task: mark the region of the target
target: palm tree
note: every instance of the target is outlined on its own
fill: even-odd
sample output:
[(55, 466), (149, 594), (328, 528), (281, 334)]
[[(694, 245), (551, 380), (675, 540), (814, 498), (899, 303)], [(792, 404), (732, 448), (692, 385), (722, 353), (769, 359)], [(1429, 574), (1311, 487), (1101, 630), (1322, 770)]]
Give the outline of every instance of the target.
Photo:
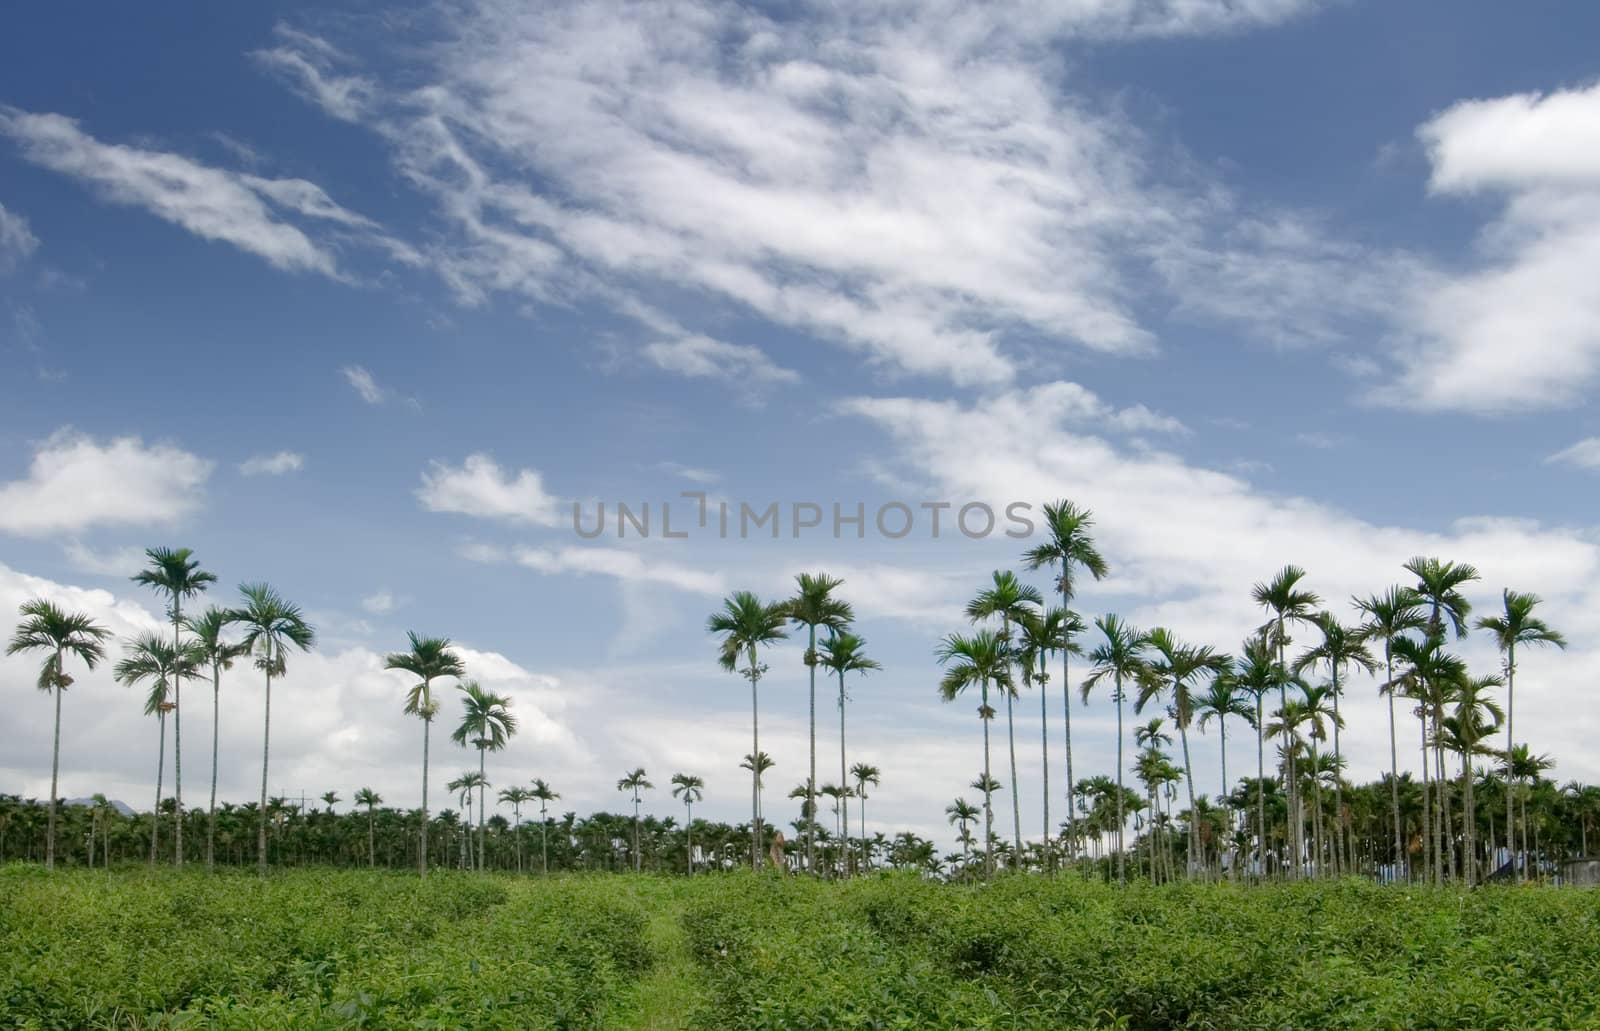
[(447, 790), (457, 792), (458, 801), (466, 815), (460, 840), (460, 865), (463, 870), (472, 870), (472, 853), (470, 844), (472, 820), (472, 792), (477, 789), (481, 798), (483, 789), (489, 785), (485, 774), (480, 770), (469, 770), (447, 783)]
[[(464, 747), (470, 742), (479, 752), (479, 774), (485, 774), (485, 756), (487, 751), (499, 751), (505, 748), (510, 738), (515, 735), (518, 724), (516, 718), (509, 710), (512, 701), (509, 697), (485, 690), (475, 681), (469, 680), (457, 685), (463, 696), (463, 713), (460, 724), (452, 734), (452, 741)], [(486, 817), (483, 791), (488, 783), (485, 779), (479, 789), (478, 868), (481, 872), (484, 867), (484, 826)]]
[(1382, 594), (1376, 594), (1363, 599), (1353, 599), (1355, 607), (1367, 618), (1358, 631), (1363, 640), (1382, 640), (1384, 647), (1385, 682), (1379, 689), (1387, 696), (1391, 761), (1390, 782), (1396, 878), (1400, 875), (1401, 864), (1405, 861), (1406, 851), (1404, 845), (1400, 804), (1394, 693), (1390, 686), (1394, 682), (1393, 643), (1406, 633), (1421, 630), (1425, 622), (1421, 612), (1421, 599), (1409, 588), (1394, 586)]
[(1045, 566), (1058, 566), (1056, 583), (1066, 615), (1063, 626), (1063, 638), (1070, 646), (1062, 651), (1063, 714), (1068, 792), (1068, 838), (1076, 838), (1072, 825), (1076, 818), (1071, 803), (1072, 788), (1075, 783), (1073, 770), (1070, 713), (1071, 686), (1069, 668), (1070, 653), (1082, 653), (1069, 644), (1073, 638), (1087, 631), (1087, 626), (1069, 607), (1075, 592), (1074, 569), (1081, 569), (1098, 581), (1108, 574), (1108, 566), (1098, 551), (1089, 532), (1093, 525), (1092, 513), (1066, 500), (1044, 504), (1044, 521), (1048, 539), (1028, 551), (1025, 556), (1026, 567), (1032, 571)]
[(1498, 676), (1465, 677), (1455, 686), (1453, 714), (1446, 718), (1441, 729), (1444, 746), (1460, 753), (1462, 765), (1461, 780), (1462, 784), (1464, 877), (1467, 887), (1474, 887), (1477, 873), (1476, 836), (1476, 812), (1472, 771), (1472, 760), (1475, 755), (1494, 754), (1479, 743), (1492, 735), (1505, 713), (1487, 693), (1502, 686), (1503, 680)]
[(1213, 677), (1205, 692), (1193, 698), (1198, 727), (1203, 731), (1213, 719), (1219, 727), (1221, 760), (1221, 796), (1226, 822), (1231, 829), (1233, 821), (1229, 798), (1230, 782), (1227, 773), (1226, 719), (1231, 716), (1245, 720), (1251, 726), (1255, 726), (1255, 715), (1243, 696), (1244, 692), (1237, 680), (1234, 666)]
[(517, 868), (519, 875), (523, 870), (523, 855), (522, 840), (520, 832), (520, 807), (532, 799), (534, 795), (526, 788), (514, 785), (500, 791), (498, 796), (500, 803), (512, 805), (514, 814), (513, 835), (516, 847)]
[[(1566, 646), (1565, 638), (1532, 613), (1541, 600), (1536, 595), (1505, 589), (1503, 593), (1503, 614), (1477, 619), (1477, 628), (1489, 631), (1503, 656), (1503, 669), (1507, 691), (1505, 714), (1508, 752), (1516, 747), (1513, 734), (1514, 706), (1514, 680), (1516, 669), (1516, 648), (1518, 644), (1537, 645), (1553, 645), (1563, 650)], [(1510, 781), (1507, 781), (1507, 842), (1513, 842), (1514, 811)], [(1520, 867), (1515, 867), (1517, 878), (1521, 879)]]
[(193, 648), (199, 662), (210, 670), (213, 688), (213, 738), (211, 780), (208, 813), (206, 862), (208, 871), (214, 869), (216, 825), (216, 798), (220, 717), (220, 672), (232, 668), (234, 660), (248, 654), (248, 648), (243, 643), (229, 643), (222, 638), (228, 622), (227, 611), (214, 606), (208, 608), (198, 617), (185, 618), (185, 623), (193, 637)]
[[(1330, 724), (1336, 730), (1342, 726), (1342, 718), (1338, 713), (1336, 695), (1331, 685), (1303, 685), (1303, 707), (1310, 745), (1310, 757), (1313, 773), (1311, 777), (1314, 791), (1313, 819), (1314, 846), (1313, 873), (1321, 873), (1323, 869), (1325, 846), (1325, 836), (1322, 830), (1323, 810), (1321, 791), (1322, 778), (1318, 775), (1319, 763), (1319, 743), (1327, 739)], [(1335, 772), (1342, 766), (1340, 757), (1335, 754), (1333, 766)]]
[(1467, 617), (1472, 606), (1458, 590), (1463, 585), (1481, 579), (1477, 569), (1473, 565), (1419, 556), (1408, 561), (1403, 568), (1419, 578), (1414, 591), (1420, 601), (1429, 611), (1428, 625), (1430, 633), (1443, 633), (1443, 624), (1448, 620), (1458, 640), (1467, 634)]
[[(995, 713), (988, 700), (990, 684), (1008, 691), (1010, 687), (1009, 649), (1000, 636), (989, 630), (981, 630), (971, 635), (950, 634), (941, 643), (936, 654), (940, 662), (947, 666), (939, 688), (944, 702), (952, 701), (968, 688), (977, 685), (980, 690), (979, 714), (983, 731), (983, 781), (992, 785), (989, 723)], [(984, 792), (985, 842), (985, 863), (986, 877), (994, 873), (992, 791)]]
[[(758, 647), (788, 638), (783, 626), (789, 617), (785, 603), (765, 604), (749, 591), (740, 591), (726, 598), (723, 609), (712, 614), (707, 621), (707, 632), (721, 635), (719, 662), (726, 671), (737, 671), (740, 659), (746, 660), (746, 668), (740, 672), (751, 682), (752, 712), (752, 756), (760, 756), (759, 735), (758, 684), (767, 667), (758, 662)], [(761, 830), (759, 770), (752, 768), (752, 823), (751, 854), (752, 870), (760, 871)]]
[(420, 875), (426, 875), (428, 852), (428, 790), (429, 744), (431, 723), (439, 709), (431, 694), (431, 681), (444, 677), (461, 678), (465, 672), (464, 664), (451, 648), (449, 638), (425, 638), (412, 631), (408, 633), (410, 651), (387, 654), (384, 665), (385, 669), (399, 670), (417, 677), (419, 681), (408, 693), (404, 708), (405, 713), (418, 716), (424, 724), (424, 741), (422, 769), (422, 792), (418, 864)]
[[(1168, 697), (1172, 716), (1180, 734), (1190, 813), (1197, 812), (1193, 773), (1187, 731), (1193, 720), (1196, 707), (1198, 682), (1205, 677), (1214, 680), (1230, 668), (1232, 659), (1208, 646), (1183, 645), (1167, 628), (1157, 628), (1148, 634), (1148, 645), (1158, 656), (1150, 666), (1151, 678), (1141, 683), (1135, 706), (1136, 714), (1153, 698)], [(1191, 818), (1188, 822), (1190, 862), (1195, 862), (1201, 854), (1198, 821)]]
[(740, 766), (744, 769), (751, 771), (755, 782), (756, 794), (756, 804), (755, 817), (758, 822), (762, 818), (761, 793), (764, 787), (764, 774), (775, 766), (775, 760), (767, 753), (763, 751), (755, 753), (747, 754), (742, 758)]
[[(839, 687), (838, 703), (840, 722), (840, 782), (847, 782), (845, 719), (847, 697), (845, 689), (845, 674), (851, 672), (865, 673), (882, 668), (880, 663), (864, 655), (865, 639), (848, 631), (830, 633), (829, 639), (824, 642), (820, 657), (821, 665), (837, 674)], [(846, 849), (848, 855), (848, 801), (846, 799), (844, 816)]]
[(382, 803), (383, 799), (375, 790), (369, 787), (362, 787), (354, 794), (354, 803), (366, 807), (367, 811), (369, 855), (369, 867), (375, 867), (375, 830), (374, 815), (375, 807)]
[(42, 651), (47, 653), (36, 682), (37, 689), (54, 693), (55, 715), (54, 720), (51, 785), (48, 809), (46, 839), (46, 869), (53, 869), (55, 853), (62, 694), (74, 681), (64, 668), (64, 658), (69, 653), (80, 658), (91, 671), (104, 654), (102, 642), (111, 634), (86, 614), (79, 612), (69, 613), (47, 600), (35, 597), (19, 607), (21, 619), (7, 648), (7, 656), (26, 651)]
[(640, 819), (641, 790), (653, 789), (653, 785), (647, 778), (645, 769), (639, 766), (617, 781), (617, 791), (631, 791), (633, 806), (633, 849), (636, 874), (641, 871), (641, 858), (639, 833)]
[[(1437, 789), (1437, 801), (1430, 814), (1426, 790), (1424, 794), (1424, 817), (1425, 839), (1431, 838), (1432, 847), (1424, 849), (1433, 864), (1433, 879), (1437, 884), (1445, 878), (1448, 860), (1453, 867), (1454, 849), (1446, 849), (1446, 833), (1450, 824), (1448, 794), (1445, 789), (1442, 748), (1437, 743), (1445, 706), (1455, 688), (1468, 675), (1465, 663), (1459, 658), (1444, 651), (1445, 639), (1442, 630), (1435, 630), (1424, 641), (1400, 637), (1394, 644), (1394, 655), (1404, 665), (1392, 686), (1419, 703), (1418, 713), (1422, 723), (1422, 760), (1425, 768), (1433, 762), (1435, 770), (1433, 779)], [(1429, 747), (1435, 748), (1430, 758)], [(1439, 626), (1430, 622), (1430, 629)]]
[(1051, 846), (1048, 722), (1048, 657), (1052, 651), (1065, 649), (1081, 653), (1081, 648), (1068, 637), (1068, 627), (1072, 626), (1072, 633), (1081, 632), (1082, 624), (1076, 615), (1060, 607), (1050, 607), (1041, 613), (1029, 613), (1020, 621), (1019, 662), (1024, 682), (1027, 686), (1039, 685), (1041, 707), (1041, 732), (1043, 847), (1047, 871), (1053, 872), (1055, 853)]
[(876, 788), (880, 783), (881, 771), (877, 766), (863, 762), (857, 762), (850, 767), (849, 776), (854, 783), (854, 795), (861, 800), (860, 815), (861, 839), (864, 846), (867, 840), (866, 833), (865, 804), (868, 797), (866, 789), (869, 784)]
[[(817, 647), (817, 627), (825, 627), (835, 633), (842, 631), (853, 619), (852, 607), (845, 601), (832, 597), (832, 592), (843, 584), (842, 580), (820, 572), (815, 574), (803, 573), (796, 576), (797, 590), (795, 595), (783, 603), (788, 620), (807, 629), (808, 643), (804, 657), (809, 679), (809, 763), (807, 785), (807, 801), (814, 806), (816, 790), (816, 668), (819, 662)], [(809, 825), (806, 836), (806, 861), (808, 870), (815, 870), (814, 831)]]
[(686, 806), (686, 859), (688, 875), (693, 876), (693, 856), (692, 833), (693, 827), (692, 806), (703, 798), (704, 781), (700, 776), (679, 772), (672, 776), (672, 795), (681, 799)]
[(537, 799), (540, 803), (541, 825), (541, 875), (548, 875), (548, 846), (547, 833), (548, 829), (547, 806), (549, 802), (559, 799), (560, 795), (552, 790), (549, 784), (541, 778), (534, 778), (530, 794), (532, 798)]
[[(173, 648), (181, 652), (180, 630), (184, 623), (181, 613), (181, 600), (198, 595), (218, 580), (215, 574), (201, 570), (190, 549), (148, 548), (145, 553), (151, 565), (132, 577), (133, 582), (150, 587), (166, 595), (170, 602), (169, 615), (173, 629)], [(172, 684), (172, 703), (173, 707), (176, 816), (175, 831), (175, 865), (181, 867), (184, 861), (183, 834), (184, 813), (181, 778), (181, 684), (176, 678)]]
[(1265, 875), (1268, 846), (1264, 793), (1265, 782), (1264, 767), (1264, 740), (1265, 728), (1263, 702), (1265, 695), (1276, 688), (1282, 693), (1289, 680), (1287, 671), (1274, 660), (1266, 633), (1260, 632), (1245, 641), (1230, 677), (1231, 682), (1240, 690), (1251, 695), (1255, 700), (1253, 724), (1257, 735), (1258, 768), (1256, 781), (1257, 845), (1261, 874)]
[(164, 761), (165, 725), (166, 716), (176, 708), (172, 700), (177, 682), (196, 675), (196, 656), (191, 652), (177, 647), (152, 634), (144, 634), (130, 642), (126, 656), (114, 666), (115, 679), (128, 687), (149, 681), (150, 689), (144, 708), (144, 714), (158, 717), (159, 731), (158, 763), (155, 804), (152, 810), (150, 865), (154, 866), (157, 861)]
[(263, 765), (258, 832), (258, 873), (264, 877), (267, 869), (267, 794), (270, 752), (270, 711), (272, 678), (286, 674), (286, 653), (291, 646), (307, 652), (315, 642), (315, 629), (304, 620), (300, 608), (288, 602), (266, 583), (243, 584), (240, 589), (245, 605), (228, 611), (225, 622), (242, 624), (244, 630), (243, 645), (247, 653), (256, 655), (255, 666), (263, 671), (265, 680), (263, 738)]
[(957, 797), (945, 810), (949, 823), (958, 826), (959, 838), (962, 845), (962, 869), (965, 876), (968, 868), (969, 847), (971, 840), (969, 825), (977, 819), (980, 811), (963, 798)]
[[(1294, 673), (1298, 675), (1320, 664), (1325, 664), (1330, 671), (1334, 754), (1335, 767), (1342, 767), (1343, 761), (1340, 733), (1343, 723), (1339, 710), (1339, 700), (1342, 689), (1341, 672), (1351, 666), (1371, 674), (1376, 670), (1376, 661), (1368, 650), (1361, 632), (1348, 630), (1330, 612), (1321, 612), (1314, 621), (1322, 635), (1321, 642), (1301, 655), (1294, 664)], [(1335, 780), (1335, 813), (1339, 814), (1336, 826), (1339, 842), (1336, 867), (1347, 862), (1353, 865), (1354, 858), (1344, 856), (1343, 790), (1341, 780)]]
[[(1307, 574), (1302, 568), (1291, 564), (1283, 567), (1270, 582), (1253, 585), (1252, 599), (1270, 614), (1271, 618), (1261, 629), (1270, 633), (1279, 665), (1287, 670), (1286, 649), (1290, 641), (1287, 630), (1290, 622), (1308, 623), (1314, 621), (1314, 607), (1322, 602), (1317, 594), (1298, 586)], [(1303, 808), (1299, 796), (1297, 775), (1294, 768), (1295, 754), (1291, 749), (1286, 755), (1285, 782), (1289, 806), (1290, 848), (1295, 858), (1292, 869), (1298, 877), (1304, 852)], [(1280, 687), (1280, 708), (1287, 702), (1285, 677), (1285, 685)]]
[(1126, 687), (1146, 684), (1154, 675), (1143, 653), (1148, 643), (1148, 636), (1112, 613), (1094, 620), (1106, 640), (1088, 654), (1091, 671), (1082, 686), (1082, 695), (1086, 703), (1092, 687), (1105, 680), (1110, 679), (1117, 708), (1117, 815), (1118, 885), (1126, 885), (1124, 836), (1125, 828), (1123, 749), (1124, 740), (1123, 711)]
[[(1035, 615), (1042, 604), (1042, 596), (1036, 588), (1022, 583), (1012, 571), (995, 570), (992, 576), (992, 585), (980, 591), (967, 605), (966, 614), (973, 624), (999, 616), (1001, 622), (1000, 640), (1006, 651), (1008, 668), (1018, 651), (1011, 646), (1011, 626)], [(1020, 798), (1016, 787), (1018, 779), (1016, 761), (1013, 703), (1016, 696), (1016, 681), (1012, 678), (1003, 691), (1007, 706), (1009, 764), (1013, 790), (1014, 844), (1016, 861), (1020, 861), (1022, 853), (1020, 829)]]

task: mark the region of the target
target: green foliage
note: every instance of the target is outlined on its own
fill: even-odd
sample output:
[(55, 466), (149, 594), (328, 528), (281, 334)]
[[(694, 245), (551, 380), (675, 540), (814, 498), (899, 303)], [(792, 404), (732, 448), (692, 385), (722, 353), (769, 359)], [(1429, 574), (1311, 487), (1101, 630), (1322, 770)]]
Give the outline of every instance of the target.
[(191, 1022), (216, 1027), (867, 1028), (1566, 1028), (1600, 1024), (1600, 892), (1494, 887), (1471, 892), (1328, 882), (1251, 888), (1186, 883), (1118, 889), (1065, 874), (1053, 880), (1018, 875), (973, 888), (886, 874), (839, 883), (771, 876), (513, 878), (436, 874), (428, 879), (361, 871), (295, 871), (260, 881), (245, 875), (82, 871), (46, 876), (34, 867), (0, 869), (0, 1012), (19, 1027), (156, 1027)]

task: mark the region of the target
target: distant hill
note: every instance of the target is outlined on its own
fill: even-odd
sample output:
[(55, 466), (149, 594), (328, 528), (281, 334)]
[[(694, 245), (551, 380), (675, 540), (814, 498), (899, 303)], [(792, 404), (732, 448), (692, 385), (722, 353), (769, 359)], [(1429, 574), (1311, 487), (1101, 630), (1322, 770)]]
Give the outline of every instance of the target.
[[(135, 810), (130, 806), (119, 800), (108, 800), (111, 806), (124, 816), (135, 816)], [(95, 803), (92, 797), (82, 797), (64, 799), (63, 804), (69, 806), (91, 806)]]

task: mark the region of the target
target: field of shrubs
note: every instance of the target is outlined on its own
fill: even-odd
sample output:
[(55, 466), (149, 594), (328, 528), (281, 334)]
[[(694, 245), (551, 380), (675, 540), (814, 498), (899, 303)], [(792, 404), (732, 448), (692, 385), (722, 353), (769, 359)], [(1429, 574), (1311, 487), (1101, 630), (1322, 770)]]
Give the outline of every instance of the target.
[(1600, 893), (1536, 888), (1435, 891), (1348, 883), (1246, 888), (1190, 884), (1116, 889), (1075, 879), (1016, 877), (973, 888), (888, 876), (837, 883), (746, 876), (517, 878), (441, 872), (424, 881), (398, 873), (284, 872), (263, 881), (238, 873), (57, 872), (18, 866), (0, 870), (0, 1025), (32, 1028), (126, 1027), (525, 1028), (1600, 1028)]

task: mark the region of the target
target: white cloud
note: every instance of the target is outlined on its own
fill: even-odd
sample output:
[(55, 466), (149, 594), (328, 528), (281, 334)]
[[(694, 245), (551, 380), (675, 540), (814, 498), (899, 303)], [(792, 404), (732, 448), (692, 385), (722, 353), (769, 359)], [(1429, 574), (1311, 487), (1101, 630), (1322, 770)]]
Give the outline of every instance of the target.
[(383, 403), (390, 395), (390, 391), (378, 384), (372, 375), (365, 367), (358, 365), (351, 365), (341, 368), (340, 372), (347, 382), (358, 394), (364, 402), (375, 405)]
[(148, 561), (146, 554), (142, 549), (135, 547), (120, 548), (110, 552), (98, 552), (75, 540), (63, 545), (63, 551), (71, 567), (81, 572), (112, 577), (130, 577), (145, 567)]
[(379, 591), (361, 598), (361, 607), (367, 612), (380, 615), (392, 612), (398, 605), (396, 598), (389, 591)]
[(56, 114), (38, 114), (0, 106), (0, 132), (14, 138), (26, 160), (85, 182), (111, 202), (139, 207), (204, 239), (224, 242), (261, 257), (277, 268), (292, 271), (310, 271), (337, 278), (341, 276), (330, 241), (314, 241), (307, 231), (282, 217), (288, 213), (343, 228), (345, 238), (369, 240), (398, 256), (407, 248), (380, 233), (373, 222), (334, 203), (319, 186), (302, 179), (269, 179), (210, 166), (179, 154), (101, 141), (84, 132), (75, 120)]
[(720, 480), (720, 476), (715, 471), (686, 465), (677, 462), (665, 461), (657, 464), (656, 468), (661, 471), (690, 481), (697, 484), (706, 485), (714, 484)]
[(720, 574), (673, 562), (648, 559), (637, 551), (604, 547), (565, 547), (561, 548), (518, 548), (512, 556), (518, 564), (545, 574), (601, 575), (631, 582), (657, 583), (693, 593), (718, 596), (726, 591), (726, 582)]
[(281, 451), (274, 454), (253, 456), (239, 465), (240, 474), (248, 476), (263, 475), (276, 476), (298, 471), (303, 467), (304, 460), (302, 455), (288, 451)]
[(252, 52), (250, 56), (286, 79), (298, 92), (333, 116), (348, 121), (358, 121), (365, 113), (375, 91), (375, 85), (367, 78), (333, 71), (337, 65), (349, 62), (350, 58), (323, 40), (281, 23), (273, 29), (281, 45)]
[(1496, 414), (1582, 401), (1600, 373), (1600, 281), (1590, 270), (1600, 266), (1600, 161), (1593, 152), (1600, 135), (1600, 86), (1461, 102), (1419, 127), (1418, 134), (1432, 163), (1431, 191), (1442, 196), (1489, 194), (1503, 199), (1503, 209), (1482, 235), (1482, 263), (1416, 293), (1407, 321), (1409, 332), (1401, 342), (1399, 379), (1375, 392), (1376, 399), (1400, 407)]
[(435, 460), (422, 475), (422, 485), (416, 492), (423, 507), (429, 511), (461, 514), (482, 518), (547, 526), (557, 525), (561, 521), (560, 500), (545, 491), (541, 473), (524, 467), (513, 475), (505, 471), (486, 453), (469, 454), (458, 468)]
[(9, 210), (0, 202), (0, 274), (7, 274), (34, 252), (38, 245), (37, 237), (33, 233), (26, 218)]
[(751, 346), (733, 344), (696, 334), (673, 339), (650, 342), (642, 348), (642, 354), (658, 368), (691, 378), (724, 378), (747, 387), (798, 381), (798, 374), (776, 365), (759, 349)]
[(1600, 437), (1591, 437), (1579, 441), (1567, 448), (1548, 456), (1546, 463), (1563, 463), (1586, 469), (1600, 469)]
[(203, 487), (211, 472), (213, 463), (169, 443), (146, 445), (140, 438), (129, 436), (103, 442), (65, 427), (36, 445), (26, 478), (0, 483), (0, 532), (34, 536), (78, 532), (93, 526), (134, 526), (171, 524), (194, 512), (201, 504)]

